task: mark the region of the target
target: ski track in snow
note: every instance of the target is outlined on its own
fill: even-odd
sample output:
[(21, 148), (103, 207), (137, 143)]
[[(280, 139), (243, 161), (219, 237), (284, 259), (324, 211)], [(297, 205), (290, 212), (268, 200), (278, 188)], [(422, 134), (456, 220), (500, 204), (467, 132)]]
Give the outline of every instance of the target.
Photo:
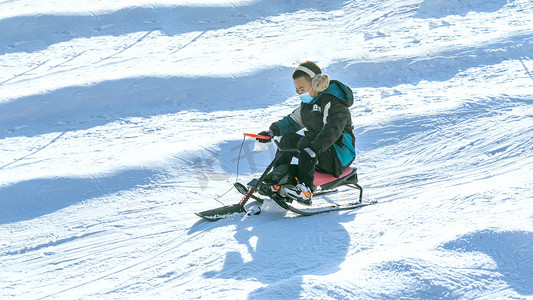
[[(305, 7), (294, 1), (87, 1), (51, 0), (38, 2), (24, 1), (0, 1), (0, 275), (0, 299), (84, 298), (222, 298), (230, 299), (533, 298), (533, 210), (529, 202), (533, 189), (533, 59), (533, 4), (526, 0), (308, 1)], [(226, 204), (236, 203), (241, 195), (229, 189), (236, 178), (236, 165), (243, 132), (259, 132), (298, 106), (290, 78), (293, 67), (305, 58), (317, 61), (331, 77), (349, 84), (358, 98), (351, 110), (355, 125), (358, 175), (367, 199), (379, 203), (357, 210), (298, 218), (267, 201), (260, 216), (207, 223), (193, 213), (221, 205), (214, 198)], [(275, 151), (252, 152), (253, 141), (244, 142), (238, 180), (244, 183), (261, 173)], [(351, 200), (356, 194), (352, 189), (344, 189), (325, 200)]]

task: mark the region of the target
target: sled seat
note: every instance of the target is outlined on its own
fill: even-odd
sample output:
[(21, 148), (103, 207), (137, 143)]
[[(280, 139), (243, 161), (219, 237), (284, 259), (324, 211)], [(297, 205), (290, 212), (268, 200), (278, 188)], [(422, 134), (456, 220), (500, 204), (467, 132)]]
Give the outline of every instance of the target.
[(358, 202), (361, 203), (363, 198), (363, 189), (358, 183), (357, 172), (356, 168), (349, 167), (339, 178), (335, 178), (333, 175), (316, 171), (315, 174), (314, 185), (318, 187), (322, 190), (331, 190), (341, 186), (347, 186), (359, 190)]
[(357, 178), (356, 168), (349, 167), (345, 172), (341, 174), (339, 178), (334, 177), (332, 174), (324, 173), (316, 171), (314, 178), (314, 185), (319, 186), (323, 189), (331, 189), (340, 186), (348, 184), (357, 184), (358, 181)]

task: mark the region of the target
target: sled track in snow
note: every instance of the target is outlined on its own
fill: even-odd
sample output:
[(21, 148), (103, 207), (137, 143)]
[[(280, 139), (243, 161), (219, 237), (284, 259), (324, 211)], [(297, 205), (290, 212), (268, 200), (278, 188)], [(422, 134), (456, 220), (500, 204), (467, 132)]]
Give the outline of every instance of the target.
[[(175, 249), (182, 244), (190, 241), (204, 233), (201, 231), (193, 234), (182, 240), (181, 240), (187, 233), (182, 233), (175, 237), (170, 238), (156, 245), (157, 248), (164, 248), (151, 255), (148, 257), (142, 259), (138, 259), (136, 262), (130, 263), (123, 267), (117, 268), (102, 275), (95, 276), (92, 278), (81, 283), (74, 285), (68, 287), (56, 292), (41, 297), (44, 298), (57, 296), (80, 287), (98, 282), (112, 276), (128, 270), (148, 264), (148, 266), (144, 269), (152, 268), (165, 263), (165, 261), (150, 265), (149, 263), (158, 257)], [(214, 228), (217, 224), (206, 224), (204, 231)], [(100, 247), (104, 245), (116, 245), (116, 241), (111, 242), (107, 242), (96, 246)], [(160, 232), (149, 234), (150, 235), (157, 235), (175, 232), (173, 231), (166, 231), (164, 232)], [(128, 241), (141, 239), (149, 235), (130, 238)], [(132, 281), (136, 277), (132, 277), (127, 280)], [(115, 287), (115, 289), (119, 289), (120, 287)], [(122, 286), (124, 283), (120, 283)]]

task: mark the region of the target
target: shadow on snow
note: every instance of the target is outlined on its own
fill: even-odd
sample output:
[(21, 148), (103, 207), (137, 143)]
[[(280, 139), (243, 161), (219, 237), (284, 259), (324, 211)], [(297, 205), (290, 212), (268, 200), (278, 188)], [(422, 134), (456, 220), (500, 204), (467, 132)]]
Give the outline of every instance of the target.
[(384, 147), (396, 144), (422, 132), (430, 133), (437, 130), (466, 122), (478, 118), (489, 118), (494, 115), (501, 114), (502, 111), (509, 110), (518, 105), (528, 104), (532, 102), (526, 99), (494, 97), (475, 101), (466, 101), (454, 109), (427, 114), (409, 116), (385, 123), (381, 123), (374, 125), (355, 127), (356, 143), (356, 149), (365, 152)]
[(292, 68), (275, 68), (261, 71), (245, 77), (228, 78), (216, 77), (196, 77), (192, 78), (174, 77), (150, 77), (130, 78), (106, 81), (89, 86), (76, 86), (59, 89), (46, 94), (33, 95), (12, 100), (8, 102), (0, 103), (0, 127), (7, 129), (0, 131), (0, 138), (15, 136), (33, 136), (51, 132), (55, 132), (87, 129), (129, 117), (147, 117), (189, 110), (205, 112), (242, 110), (264, 108), (284, 101), (294, 94), (291, 76)]
[[(152, 77), (130, 78), (106, 81), (90, 86), (66, 87), (46, 94), (34, 95), (15, 99), (0, 105), (0, 125), (8, 130), (0, 133), (0, 138), (11, 136), (30, 136), (53, 132), (86, 129), (129, 117), (145, 117), (187, 110), (195, 110), (206, 112), (263, 108), (283, 101), (294, 94), (290, 80), (291, 68), (280, 67), (265, 70), (243, 77), (232, 78), (202, 77), (187, 78), (179, 77)], [(472, 49), (463, 49), (442, 53), (437, 57), (426, 59), (409, 58), (395, 61), (350, 63), (343, 62), (331, 65), (325, 70), (353, 88), (370, 87), (393, 87), (399, 84), (415, 84), (423, 80), (432, 81), (445, 81), (451, 79), (458, 73), (468, 68), (500, 63), (510, 59), (519, 59), (533, 51), (533, 35), (516, 36), (513, 40)], [(33, 128), (17, 129), (23, 128), (30, 124), (34, 124)]]
[[(344, 262), (350, 245), (350, 235), (341, 223), (352, 222), (356, 215), (352, 213), (332, 213), (305, 218), (286, 218), (280, 219), (275, 215), (276, 222), (263, 222), (268, 215), (262, 216), (261, 221), (250, 219), (245, 222), (220, 221), (221, 227), (230, 223), (237, 226), (234, 237), (239, 244), (245, 245), (251, 260), (245, 262), (240, 251), (230, 251), (226, 253), (222, 270), (209, 270), (204, 273), (204, 278), (215, 279), (227, 279), (247, 281), (254, 279), (267, 286), (256, 289), (248, 295), (248, 299), (296, 299), (301, 297), (303, 278), (308, 275), (323, 276), (339, 271), (339, 265)], [(202, 230), (193, 227), (202, 227), (201, 222), (191, 228), (196, 231)]]
[(487, 12), (489, 13), (498, 11), (506, 5), (508, 1), (506, 0), (471, 0), (467, 1), (461, 0), (424, 0), (420, 5), (419, 9), (417, 12), (416, 17), (423, 18), (443, 18), (450, 15), (460, 15), (464, 16), (470, 12)]
[(398, 278), (404, 277), (410, 282), (401, 292), (394, 294), (382, 294), (379, 298), (390, 299), (396, 299), (400, 297), (419, 299), (437, 298), (442, 299), (467, 297), (468, 298), (491, 297), (495, 293), (490, 286), (501, 279), (506, 282), (510, 289), (524, 297), (533, 296), (533, 232), (523, 231), (498, 231), (487, 229), (467, 234), (442, 245), (442, 249), (463, 253), (474, 253), (478, 255), (485, 255), (494, 261), (496, 268), (491, 268), (484, 264), (475, 263), (477, 266), (465, 268), (443, 265), (445, 266), (436, 265), (430, 262), (414, 258), (408, 258), (397, 261), (392, 261), (379, 266), (379, 272)]
[(428, 58), (413, 57), (396, 60), (389, 60), (381, 62), (344, 62), (328, 66), (326, 71), (347, 84), (353, 88), (371, 87), (375, 88), (386, 87), (394, 87), (401, 84), (416, 84), (423, 80), (428, 81), (446, 81), (451, 79), (459, 73), (471, 68), (498, 64), (508, 60), (519, 60), (533, 52), (533, 34), (525, 34), (505, 41), (491, 44), (442, 52)]
[(105, 196), (126, 190), (131, 190), (137, 187), (149, 184), (156, 179), (159, 173), (145, 169), (141, 170), (129, 170), (110, 175), (106, 177), (92, 178), (71, 178), (61, 177), (29, 180), (15, 183), (6, 187), (0, 187), (0, 224), (4, 224), (34, 219), (54, 212), (75, 204), (91, 199)]
[(277, 0), (273, 1), (255, 1), (251, 4), (245, 6), (213, 7), (201, 6), (139, 7), (127, 8), (109, 13), (85, 15), (52, 15), (48, 14), (25, 16), (21, 16), (0, 20), (0, 26), (1, 40), (7, 44), (0, 49), (0, 55), (7, 53), (20, 52), (33, 52), (45, 49), (54, 44), (71, 40), (77, 38), (88, 38), (107, 35), (116, 36), (143, 31), (161, 31), (164, 35), (172, 36), (190, 32), (223, 29), (229, 28), (272, 16), (295, 12), (302, 9), (309, 9), (325, 11), (342, 9), (342, 1), (306, 1), (305, 6), (299, 4), (295, 1)]
[[(489, 271), (501, 274), (501, 277), (511, 288), (522, 296), (529, 296), (533, 295), (533, 232), (525, 231), (498, 231), (488, 229), (464, 235), (453, 241), (447, 242), (442, 246), (444, 249), (461, 252), (474, 252), (489, 256), (496, 264), (497, 268)], [(488, 277), (484, 280), (490, 281), (494, 280), (492, 275), (485, 275)], [(485, 270), (482, 266), (478, 270)]]

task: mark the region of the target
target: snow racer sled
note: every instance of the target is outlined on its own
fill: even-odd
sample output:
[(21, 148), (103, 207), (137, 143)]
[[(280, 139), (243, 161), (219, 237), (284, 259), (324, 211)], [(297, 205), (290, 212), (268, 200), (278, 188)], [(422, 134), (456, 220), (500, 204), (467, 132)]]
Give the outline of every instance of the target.
[[(287, 210), (303, 216), (306, 216), (335, 211), (354, 209), (372, 204), (372, 202), (362, 202), (363, 190), (358, 183), (356, 168), (349, 167), (346, 171), (337, 178), (330, 174), (315, 171), (314, 185), (318, 188), (313, 192), (313, 196), (319, 196), (336, 192), (338, 187), (345, 186), (358, 190), (352, 201), (342, 204), (331, 203), (327, 205), (317, 206), (312, 205), (308, 206), (300, 205), (283, 192), (285, 187), (293, 187), (296, 183), (294, 176), (297, 166), (293, 165), (281, 165), (271, 172), (270, 171), (281, 156), (281, 152), (289, 151), (294, 152), (300, 151), (297, 149), (282, 149), (275, 139), (274, 141), (280, 151), (276, 155), (264, 172), (258, 179), (251, 180), (246, 186), (238, 182), (234, 182), (234, 187), (244, 196), (238, 204), (231, 205), (196, 213), (199, 216), (207, 220), (212, 221), (248, 214), (258, 214), (261, 210), (251, 211), (247, 211), (245, 207), (246, 204), (251, 198), (261, 203), (266, 199), (258, 195), (261, 195), (274, 201), (281, 207)], [(253, 134), (245, 134), (245, 136), (263, 139), (271, 139), (267, 136), (261, 136)]]

